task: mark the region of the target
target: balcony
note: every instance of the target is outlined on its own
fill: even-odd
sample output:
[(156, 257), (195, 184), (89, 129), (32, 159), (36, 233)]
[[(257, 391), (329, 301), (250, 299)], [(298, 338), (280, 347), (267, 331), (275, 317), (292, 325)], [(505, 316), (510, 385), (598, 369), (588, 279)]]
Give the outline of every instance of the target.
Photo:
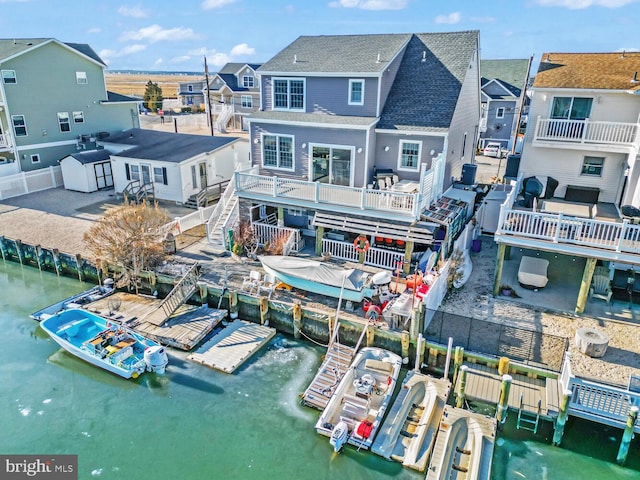
[(619, 147), (637, 147), (640, 143), (640, 129), (637, 123), (606, 122), (589, 120), (545, 119), (537, 117), (533, 142), (544, 142), (544, 147), (553, 147), (555, 143), (559, 148), (570, 148), (576, 146), (587, 145), (591, 148), (595, 145)]
[(10, 137), (9, 135), (2, 133), (0, 133), (0, 151), (7, 150), (11, 148)]

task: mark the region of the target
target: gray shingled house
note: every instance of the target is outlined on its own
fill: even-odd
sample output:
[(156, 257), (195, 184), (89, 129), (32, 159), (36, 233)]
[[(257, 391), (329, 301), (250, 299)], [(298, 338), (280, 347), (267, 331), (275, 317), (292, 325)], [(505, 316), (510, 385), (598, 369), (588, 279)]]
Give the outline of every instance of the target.
[[(301, 36), (258, 69), (262, 94), (260, 109), (249, 117), (252, 165), (252, 171), (236, 172), (235, 194), (240, 218), (249, 218), (256, 224), (273, 223), (296, 238), (294, 249), (299, 248), (304, 237), (315, 242), (317, 253), (328, 252), (333, 256), (391, 268), (413, 252), (416, 244), (426, 246), (432, 243), (437, 230), (446, 225), (432, 222), (426, 214), (453, 182), (461, 177), (463, 164), (473, 162), (480, 113), (479, 80), (479, 31), (445, 33), (352, 35), (346, 36)], [(237, 216), (222, 214), (209, 222), (211, 244), (236, 221)], [(364, 259), (352, 241), (363, 234), (370, 244)]]

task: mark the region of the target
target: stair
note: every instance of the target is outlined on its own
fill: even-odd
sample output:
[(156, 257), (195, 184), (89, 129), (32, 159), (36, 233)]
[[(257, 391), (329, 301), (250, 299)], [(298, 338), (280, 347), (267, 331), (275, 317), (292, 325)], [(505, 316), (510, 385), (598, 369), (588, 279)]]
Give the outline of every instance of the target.
[(125, 200), (130, 203), (140, 204), (145, 199), (149, 204), (155, 200), (155, 193), (153, 183), (141, 183), (140, 180), (132, 180), (125, 188), (122, 193)]
[(520, 429), (530, 431), (534, 433), (537, 433), (540, 418), (541, 408), (542, 403), (541, 399), (538, 400), (537, 411), (536, 413), (525, 411), (523, 403), (523, 394), (521, 394), (520, 399), (520, 407), (518, 411), (517, 425), (517, 429)]
[(221, 111), (218, 115), (216, 119), (215, 124), (217, 131), (222, 133), (226, 133), (226, 127), (230, 119), (233, 114), (233, 109), (225, 104)]
[(214, 253), (219, 254), (228, 251), (227, 238), (227, 232), (228, 228), (232, 228), (236, 222), (238, 217), (238, 199), (235, 193), (235, 186), (234, 182), (230, 182), (217, 204), (208, 222), (207, 240), (210, 248)]

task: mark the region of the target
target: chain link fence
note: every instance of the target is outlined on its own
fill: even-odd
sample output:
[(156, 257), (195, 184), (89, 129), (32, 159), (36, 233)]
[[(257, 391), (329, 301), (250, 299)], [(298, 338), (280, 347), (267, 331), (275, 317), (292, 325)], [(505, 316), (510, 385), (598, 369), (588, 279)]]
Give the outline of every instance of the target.
[(500, 357), (504, 356), (527, 365), (543, 368), (558, 372), (561, 370), (564, 354), (569, 345), (567, 338), (480, 319), (476, 319), (441, 311), (436, 311), (425, 332), (426, 341), (447, 345), (449, 336), (453, 338), (453, 345), (462, 347), (468, 351)]

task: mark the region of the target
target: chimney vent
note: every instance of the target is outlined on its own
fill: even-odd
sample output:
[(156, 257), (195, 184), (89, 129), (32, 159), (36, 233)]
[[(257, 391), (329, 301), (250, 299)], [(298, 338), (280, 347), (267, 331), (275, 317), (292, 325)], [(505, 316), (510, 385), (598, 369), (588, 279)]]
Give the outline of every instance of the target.
[(376, 63), (380, 63), (381, 61), (381, 57), (379, 52), (377, 55)]
[(426, 62), (426, 51), (423, 51), (422, 58), (422, 62)]

